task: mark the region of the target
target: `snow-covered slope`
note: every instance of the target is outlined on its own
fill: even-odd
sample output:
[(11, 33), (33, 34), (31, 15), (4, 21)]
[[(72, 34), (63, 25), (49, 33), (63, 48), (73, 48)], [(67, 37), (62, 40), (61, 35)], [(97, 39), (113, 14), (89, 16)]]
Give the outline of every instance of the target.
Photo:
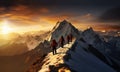
[[(49, 39), (53, 39), (53, 38), (57, 40), (57, 42), (62, 35), (65, 37), (69, 34), (72, 33), (76, 39), (75, 43), (74, 43), (70, 49), (63, 50), (66, 48), (61, 49), (63, 48), (58, 48), (58, 52), (63, 52), (63, 51), (67, 52), (62, 54), (64, 55), (62, 55), (58, 53), (57, 55), (53, 56), (50, 54), (47, 55), (43, 62), (45, 63), (42, 65), (42, 69), (38, 72), (49, 71), (50, 65), (51, 67), (52, 65), (55, 70), (57, 65), (62, 63), (68, 66), (69, 68), (69, 70), (79, 72), (90, 72), (88, 71), (93, 72), (116, 72), (115, 64), (113, 63), (112, 59), (109, 55), (110, 47), (109, 43), (105, 42), (104, 38), (98, 34), (91, 28), (88, 29), (82, 32), (82, 33), (80, 32), (73, 26), (68, 22), (65, 20), (61, 22), (57, 22), (56, 26), (53, 29), (51, 34), (51, 38)], [(61, 57), (58, 57), (59, 56)]]
[[(96, 56), (102, 61), (111, 66), (118, 71), (120, 71), (119, 69), (120, 65), (119, 54), (119, 52), (115, 51), (115, 47), (116, 49), (119, 49), (114, 46), (115, 45), (112, 46), (110, 43), (106, 42), (105, 42), (104, 38), (98, 34), (94, 31), (92, 30), (94, 29), (90, 28), (88, 29), (83, 32), (82, 31), (82, 35), (79, 40), (79, 41), (83, 41), (84, 42), (90, 46), (92, 47), (88, 49), (91, 51), (89, 52), (91, 52)], [(112, 41), (112, 44), (116, 43), (115, 42), (117, 41)], [(116, 60), (115, 58), (116, 56)]]
[(98, 34), (91, 28), (88, 29), (82, 32), (79, 39), (77, 40), (79, 41), (83, 41), (85, 43), (83, 46), (87, 46), (85, 44), (88, 44), (88, 47), (85, 47), (89, 50), (86, 50), (90, 52), (100, 60), (106, 64), (110, 66), (116, 70), (118, 72), (120, 72), (120, 57), (119, 59), (120, 55), (120, 37), (119, 36), (117, 37), (110, 38), (112, 39), (106, 42), (103, 37)]
[[(92, 45), (96, 48), (102, 52), (106, 51), (104, 50), (105, 48), (104, 47), (106, 46), (104, 40), (100, 35), (95, 32), (94, 32), (92, 28), (90, 28), (82, 32), (82, 37), (86, 42), (87, 43)], [(102, 47), (102, 48), (101, 49), (101, 47)]]
[[(107, 64), (101, 60), (96, 56), (93, 54), (89, 48), (89, 44), (86, 43), (82, 41), (77, 41), (79, 40), (75, 41), (75, 44), (74, 42), (69, 44), (67, 44), (63, 47), (65, 48), (58, 48), (57, 51), (58, 53), (56, 55), (52, 55), (52, 53), (49, 53), (42, 62), (43, 64), (40, 70), (38, 71), (41, 72), (58, 72), (62, 69), (60, 68), (63, 68), (62, 71), (67, 72), (67, 71), (70, 72), (117, 72), (114, 69)], [(66, 66), (68, 67), (66, 71)], [(60, 66), (61, 65), (63, 66)]]
[(105, 63), (102, 61), (97, 57), (93, 54), (92, 54), (90, 50), (88, 50), (89, 46), (89, 45), (81, 41), (76, 41), (72, 47), (67, 53), (67, 54), (65, 58), (65, 62), (68, 66), (69, 64), (69, 67), (77, 72), (116, 72), (113, 68), (109, 66)]
[[(120, 65), (119, 55), (117, 56), (113, 53), (117, 51), (112, 50), (114, 46), (119, 52), (119, 44), (120, 44), (118, 39), (114, 39), (108, 42), (105, 42), (104, 38), (98, 34), (91, 28), (88, 29), (82, 32), (78, 31), (72, 24), (65, 20), (61, 22), (57, 22), (55, 26), (52, 30), (49, 35), (49, 41), (44, 42), (42, 45), (38, 46), (34, 49), (33, 48), (33, 53), (38, 53), (38, 55), (40, 51), (44, 51), (41, 53), (45, 54), (48, 53), (47, 55), (48, 56), (45, 56), (43, 61), (41, 62), (42, 61), (38, 59), (28, 70), (30, 72), (37, 72), (35, 71), (44, 72), (59, 72), (60, 68), (64, 68), (63, 69), (64, 72), (67, 66), (68, 72), (72, 71), (71, 72), (75, 71), (76, 72), (114, 72), (118, 71), (119, 72), (119, 63)], [(56, 39), (58, 41), (61, 36), (64, 36), (62, 37), (67, 38), (65, 37), (71, 33), (75, 38), (76, 39), (75, 43), (74, 41), (68, 45), (67, 43), (64, 47), (65, 48), (58, 48), (57, 51), (58, 53), (56, 55), (52, 55), (51, 51), (49, 46), (50, 44), (51, 39)], [(49, 53), (47, 52), (51, 52)], [(116, 44), (113, 44), (114, 43)]]
[(58, 41), (61, 36), (65, 37), (71, 33), (74, 37), (78, 38), (79, 34), (80, 36), (80, 31), (79, 31), (69, 22), (65, 20), (61, 22), (57, 22), (57, 23), (51, 32), (51, 35), (49, 39), (51, 40), (52, 39), (56, 39)]
[(90, 44), (94, 44), (96, 40), (97, 41), (99, 42), (102, 41), (104, 40), (95, 32), (94, 32), (92, 28), (90, 28), (86, 29), (86, 30), (82, 32), (82, 36), (85, 41)]
[[(39, 71), (40, 72), (51, 72), (50, 67), (51, 66), (56, 66), (60, 64), (64, 64), (64, 62), (63, 58), (66, 54), (66, 53), (69, 49), (70, 47), (71, 49), (71, 44), (72, 46), (73, 42), (69, 44), (67, 44), (63, 47), (65, 48), (58, 48), (57, 50), (57, 54), (55, 55), (52, 54), (52, 52), (48, 53), (48, 54), (43, 61), (44, 63)], [(57, 71), (52, 71), (55, 72)], [(54, 70), (56, 70), (55, 68)], [(60, 70), (59, 68), (58, 70)]]
[(109, 55), (112, 60), (113, 60), (115, 68), (119, 71), (120, 71), (120, 37), (114, 37), (109, 41), (108, 42), (110, 46), (110, 50)]
[(107, 42), (114, 47), (115, 47), (114, 50), (119, 51), (120, 51), (120, 37), (114, 37), (112, 38)]

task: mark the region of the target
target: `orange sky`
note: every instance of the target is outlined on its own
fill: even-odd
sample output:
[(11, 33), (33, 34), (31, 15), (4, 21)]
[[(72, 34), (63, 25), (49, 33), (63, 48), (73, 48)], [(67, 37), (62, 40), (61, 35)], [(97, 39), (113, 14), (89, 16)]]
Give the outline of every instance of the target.
[(4, 21), (7, 21), (7, 24), (10, 29), (12, 29), (11, 32), (23, 32), (30, 31), (47, 30), (51, 30), (53, 27), (57, 22), (57, 21), (61, 21), (65, 19), (72, 23), (72, 24), (78, 28), (78, 29), (83, 30), (89, 27), (93, 27), (95, 31), (96, 30), (113, 30), (118, 29), (118, 31), (120, 27), (118, 24), (118, 26), (113, 23), (114, 24), (107, 22), (107, 25), (106, 22), (100, 22), (96, 21), (97, 17), (94, 11), (93, 13), (90, 12), (81, 12), (80, 10), (80, 12), (76, 10), (75, 11), (69, 10), (61, 9), (61, 11), (58, 9), (51, 8), (45, 7), (35, 8), (33, 9), (27, 6), (23, 5), (19, 5), (15, 6), (12, 6), (9, 11), (8, 9), (6, 12), (6, 8), (2, 7), (0, 7), (0, 12), (3, 12), (1, 13), (0, 14), (0, 31), (1, 33), (4, 23)]

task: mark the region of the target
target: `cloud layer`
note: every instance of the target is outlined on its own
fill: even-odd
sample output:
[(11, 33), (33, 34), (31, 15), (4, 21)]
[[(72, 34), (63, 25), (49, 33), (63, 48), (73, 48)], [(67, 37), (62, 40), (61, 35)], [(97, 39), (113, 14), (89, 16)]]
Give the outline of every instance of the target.
[[(5, 19), (10, 21), (12, 23), (9, 25), (18, 27), (23, 26), (29, 26), (40, 25), (42, 27), (50, 26), (50, 27), (54, 26), (55, 23), (59, 20), (61, 20), (66, 19), (71, 21), (72, 23), (77, 24), (82, 24), (87, 25), (85, 24), (96, 22), (95, 24), (97, 24), (97, 20), (99, 16), (99, 20), (101, 20), (103, 22), (107, 21), (105, 22), (111, 21), (111, 18), (114, 22), (115, 20), (118, 21), (119, 19), (119, 18), (113, 15), (112, 17), (108, 17), (112, 14), (118, 14), (116, 10), (114, 13), (114, 10), (108, 11), (101, 15), (100, 17), (100, 15), (103, 11), (109, 9), (107, 8), (115, 7), (119, 5), (119, 1), (109, 0), (109, 3), (108, 0), (98, 0), (100, 1), (92, 0), (93, 1), (87, 0), (28, 0), (0, 0), (0, 20), (4, 20)], [(107, 13), (110, 12), (112, 13)], [(103, 21), (104, 20), (106, 21)]]
[(101, 15), (99, 19), (100, 21), (109, 22), (120, 22), (120, 7), (115, 7), (117, 8), (113, 8), (108, 10)]

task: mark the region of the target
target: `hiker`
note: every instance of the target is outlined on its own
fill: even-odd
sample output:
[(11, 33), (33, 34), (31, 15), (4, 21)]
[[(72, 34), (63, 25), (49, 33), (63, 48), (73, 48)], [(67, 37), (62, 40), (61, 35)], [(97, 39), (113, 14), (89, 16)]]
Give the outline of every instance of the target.
[(63, 36), (62, 35), (59, 41), (61, 47), (63, 48), (64, 44), (65, 41)]
[(70, 41), (70, 36), (68, 34), (67, 36), (67, 41), (68, 45)]
[(57, 45), (57, 43), (55, 39), (53, 39), (51, 45), (53, 53), (53, 55), (57, 53), (56, 49)]
[(69, 36), (70, 38), (70, 42), (72, 42), (73, 37), (71, 33)]

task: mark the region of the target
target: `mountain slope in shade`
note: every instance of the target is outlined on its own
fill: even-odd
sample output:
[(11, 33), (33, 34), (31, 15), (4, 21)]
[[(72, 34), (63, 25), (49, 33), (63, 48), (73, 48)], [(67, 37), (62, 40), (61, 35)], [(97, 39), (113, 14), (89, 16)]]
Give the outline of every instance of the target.
[(115, 64), (116, 65), (114, 65), (117, 70), (120, 71), (120, 37), (114, 37), (109, 41), (107, 42), (109, 43), (111, 48), (110, 47), (109, 54), (109, 55), (111, 59)]
[(76, 41), (73, 45), (71, 49), (67, 52), (66, 57), (64, 57), (65, 61), (65, 62), (71, 69), (76, 71), (77, 72), (116, 72), (114, 69), (105, 63), (96, 56), (88, 49), (89, 45), (81, 41)]
[(98, 34), (91, 28), (88, 28), (90, 29), (85, 29), (87, 30), (83, 31), (81, 35), (83, 35), (79, 38), (83, 38), (85, 41), (87, 43), (91, 45), (97, 49), (102, 53), (106, 53), (106, 50), (110, 49), (109, 48), (109, 44), (106, 42), (105, 41), (103, 37)]
[(87, 44), (88, 44), (87, 50), (89, 51), (98, 58), (102, 61), (108, 65), (112, 67), (119, 72), (120, 71), (119, 67), (120, 69), (120, 57), (119, 59), (120, 54), (119, 49), (120, 51), (119, 47), (119, 43), (120, 39), (119, 41), (120, 38), (118, 37), (113, 37), (113, 39), (109, 40), (111, 41), (106, 42), (103, 37), (98, 34), (91, 28), (88, 29), (84, 31), (83, 31), (81, 35), (82, 35), (79, 40), (85, 42)]

